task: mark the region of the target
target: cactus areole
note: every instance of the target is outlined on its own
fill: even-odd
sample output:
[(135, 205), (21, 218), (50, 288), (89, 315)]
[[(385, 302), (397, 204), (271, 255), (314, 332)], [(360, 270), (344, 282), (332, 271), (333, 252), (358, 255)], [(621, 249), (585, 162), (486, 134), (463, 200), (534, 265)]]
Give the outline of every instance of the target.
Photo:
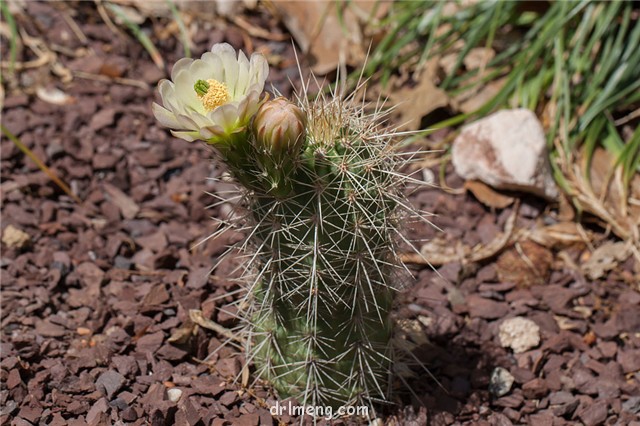
[(293, 102), (283, 98), (268, 100), (261, 93), (268, 72), (264, 58), (254, 53), (250, 61), (227, 44), (218, 44), (197, 60), (183, 59), (173, 68), (172, 80), (160, 83), (163, 106), (154, 104), (154, 112), (161, 123), (173, 129), (173, 134), (189, 141), (200, 139), (216, 148), (231, 174), (244, 190), (250, 255), (246, 271), (247, 293), (242, 314), (246, 324), (249, 359), (253, 361), (258, 375), (271, 383), (281, 398), (295, 397), (301, 404), (336, 407), (366, 404), (386, 399), (392, 360), (391, 338), (392, 334), (391, 308), (402, 270), (396, 251), (401, 212), (409, 208), (401, 193), (405, 178), (397, 171), (404, 158), (393, 149), (391, 135), (383, 132), (379, 112), (369, 113), (349, 99), (319, 97), (314, 101), (300, 100)]

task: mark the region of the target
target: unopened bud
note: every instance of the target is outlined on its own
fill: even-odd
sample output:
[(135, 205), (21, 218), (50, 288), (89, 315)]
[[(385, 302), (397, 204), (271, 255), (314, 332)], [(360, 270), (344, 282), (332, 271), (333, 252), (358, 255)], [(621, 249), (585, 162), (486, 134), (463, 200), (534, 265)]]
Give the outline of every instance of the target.
[(297, 105), (282, 97), (264, 103), (258, 111), (254, 119), (253, 128), (258, 146), (266, 151), (276, 155), (289, 154), (296, 155), (304, 143), (306, 132), (306, 115)]

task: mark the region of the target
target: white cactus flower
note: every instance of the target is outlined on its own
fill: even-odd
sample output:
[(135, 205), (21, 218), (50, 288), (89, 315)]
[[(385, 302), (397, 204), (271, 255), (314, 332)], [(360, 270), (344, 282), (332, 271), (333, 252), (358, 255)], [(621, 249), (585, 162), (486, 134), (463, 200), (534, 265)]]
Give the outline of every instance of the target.
[(254, 53), (249, 60), (241, 50), (237, 54), (232, 46), (226, 43), (220, 43), (213, 46), (210, 52), (204, 53), (200, 59), (183, 58), (174, 65), (171, 75), (171, 80), (163, 80), (158, 84), (163, 106), (153, 103), (152, 108), (156, 119), (163, 125), (169, 128), (174, 136), (189, 141), (200, 140), (215, 143), (234, 133), (241, 131), (247, 126), (261, 104), (261, 96), (269, 70), (267, 62), (263, 55)]

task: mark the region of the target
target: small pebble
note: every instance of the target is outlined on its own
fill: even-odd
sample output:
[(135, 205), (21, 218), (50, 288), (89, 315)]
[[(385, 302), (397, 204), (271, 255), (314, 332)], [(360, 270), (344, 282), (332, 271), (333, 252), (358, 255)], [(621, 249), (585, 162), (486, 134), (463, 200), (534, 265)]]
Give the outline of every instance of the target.
[(632, 397), (622, 404), (622, 410), (629, 412), (633, 414), (640, 414), (640, 396), (635, 396), (637, 397)]
[(83, 327), (78, 327), (76, 330), (77, 334), (83, 336), (89, 335), (91, 334), (91, 330), (89, 328)]
[(536, 323), (526, 318), (520, 317), (505, 319), (499, 327), (499, 337), (502, 347), (509, 347), (516, 353), (522, 353), (539, 345), (540, 341), (540, 329)]
[(12, 225), (8, 225), (4, 230), (2, 237), (2, 242), (11, 248), (13, 247), (22, 248), (30, 243), (30, 236), (25, 232), (17, 228)]
[(490, 392), (497, 397), (500, 397), (505, 395), (510, 391), (515, 379), (513, 375), (507, 370), (501, 367), (497, 367), (492, 371), (489, 387)]
[(177, 402), (181, 397), (183, 392), (181, 389), (177, 388), (171, 388), (167, 390), (167, 395), (169, 400), (173, 402)]

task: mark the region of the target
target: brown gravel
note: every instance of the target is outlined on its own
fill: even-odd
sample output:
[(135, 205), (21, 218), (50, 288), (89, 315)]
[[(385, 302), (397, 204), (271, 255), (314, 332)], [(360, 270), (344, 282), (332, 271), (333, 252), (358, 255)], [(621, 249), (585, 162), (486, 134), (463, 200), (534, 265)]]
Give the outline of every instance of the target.
[[(28, 234), (30, 241), (21, 248), (3, 245), (1, 258), (2, 306), (0, 424), (95, 425), (120, 423), (134, 425), (268, 425), (296, 423), (286, 415), (273, 417), (268, 408), (276, 402), (270, 391), (259, 386), (244, 390), (236, 380), (244, 360), (242, 353), (228, 345), (203, 362), (226, 338), (193, 325), (187, 311), (200, 308), (205, 317), (230, 328), (235, 318), (226, 306), (234, 299), (224, 295), (238, 288), (230, 276), (236, 259), (230, 258), (209, 275), (209, 270), (226, 247), (242, 238), (233, 232), (191, 248), (217, 227), (208, 217), (223, 217), (226, 207), (204, 208), (213, 202), (206, 192), (226, 191), (228, 186), (205, 179), (222, 173), (205, 147), (171, 139), (167, 131), (158, 127), (150, 112), (156, 82), (167, 74), (155, 67), (142, 47), (131, 37), (116, 37), (101, 20), (93, 3), (78, 3), (76, 19), (88, 40), (86, 45), (72, 35), (61, 14), (65, 10), (51, 3), (27, 2), (30, 33), (67, 47), (92, 49), (96, 56), (76, 58), (59, 53), (59, 60), (67, 69), (142, 81), (148, 88), (77, 78), (67, 85), (52, 78), (47, 68), (24, 71), (20, 80), (54, 85), (75, 99), (65, 106), (48, 104), (31, 93), (7, 91), (2, 122), (54, 170), (84, 202), (80, 206), (61, 191), (5, 137), (1, 145), (2, 229), (12, 226)], [(594, 282), (558, 258), (558, 251), (527, 243), (523, 247), (536, 267), (534, 271), (508, 248), (497, 258), (476, 266), (454, 262), (436, 269), (412, 267), (417, 279), (400, 294), (396, 317), (417, 322), (422, 338), (414, 338), (414, 354), (430, 372), (408, 362), (410, 391), (398, 381), (391, 406), (381, 410), (388, 424), (547, 425), (640, 425), (640, 298), (631, 263), (626, 263)], [(446, 232), (416, 225), (415, 238), (439, 238), (471, 245), (490, 242), (504, 226), (514, 207), (491, 212), (468, 195), (451, 195), (435, 188), (417, 191), (411, 198), (418, 207), (437, 214), (432, 221)], [(229, 41), (239, 48), (260, 48), (282, 57), (272, 69), (270, 81), (286, 95), (290, 89), (288, 79), (297, 75), (291, 43), (252, 39), (232, 25), (200, 32), (193, 54), (197, 57), (214, 42)], [(518, 316), (529, 318), (540, 327), (541, 345), (518, 355), (501, 346), (497, 329), (503, 319)], [(529, 229), (555, 218), (539, 200), (525, 199), (518, 213), (517, 228)], [(494, 368), (503, 367), (514, 379), (507, 393), (499, 397), (488, 391)], [(174, 37), (160, 40), (152, 37), (169, 65), (182, 55)], [(265, 12), (256, 12), (247, 19), (279, 33), (281, 29)], [(577, 246), (564, 251), (577, 263), (585, 248)], [(463, 182), (449, 174), (449, 186), (461, 187)]]

